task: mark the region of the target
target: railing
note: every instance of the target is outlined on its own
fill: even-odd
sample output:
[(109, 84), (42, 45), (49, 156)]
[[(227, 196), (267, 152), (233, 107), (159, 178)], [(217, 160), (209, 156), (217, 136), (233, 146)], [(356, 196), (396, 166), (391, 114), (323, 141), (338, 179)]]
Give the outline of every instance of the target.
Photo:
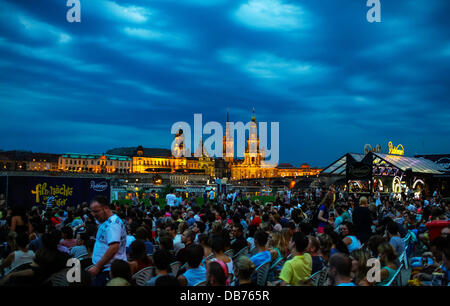
[(403, 239), (403, 240), (405, 244), (405, 249), (401, 255), (399, 257), (400, 266), (399, 267), (392, 278), (385, 286), (403, 286), (403, 284), (402, 273), (408, 270), (409, 268), (409, 262), (408, 253), (409, 249), (411, 246), (410, 242), (413, 237), (411, 233), (408, 233)]

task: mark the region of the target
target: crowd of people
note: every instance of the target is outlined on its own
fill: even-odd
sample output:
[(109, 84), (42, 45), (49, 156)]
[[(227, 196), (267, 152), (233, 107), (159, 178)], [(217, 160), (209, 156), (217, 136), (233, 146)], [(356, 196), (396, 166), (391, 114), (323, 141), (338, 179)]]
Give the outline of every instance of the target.
[[(151, 194), (150, 206), (135, 200), (130, 204), (109, 203), (106, 198), (99, 196), (76, 207), (61, 208), (50, 204), (42, 207), (0, 206), (0, 262), (1, 286), (28, 285), (53, 285), (52, 276), (68, 268), (69, 258), (80, 259), (80, 279), (68, 285), (95, 286), (125, 286), (142, 285), (135, 276), (150, 268), (152, 272), (145, 280), (145, 286), (197, 286), (201, 285), (220, 286), (281, 286), (318, 285), (314, 281), (316, 275), (325, 276), (324, 286), (376, 286), (391, 285), (405, 257), (408, 263), (408, 285), (448, 285), (450, 278), (450, 206), (436, 194), (427, 198), (386, 196), (363, 196), (347, 193), (344, 188), (332, 186), (325, 188), (318, 188), (277, 194), (273, 202), (262, 203), (257, 200), (253, 201), (238, 190), (222, 194), (208, 192), (203, 205), (197, 205), (196, 195), (185, 196), (169, 193), (166, 197), (167, 206), (161, 207)], [(379, 271), (371, 270), (370, 260), (379, 262)], [(258, 273), (263, 270), (267, 272), (262, 279)]]

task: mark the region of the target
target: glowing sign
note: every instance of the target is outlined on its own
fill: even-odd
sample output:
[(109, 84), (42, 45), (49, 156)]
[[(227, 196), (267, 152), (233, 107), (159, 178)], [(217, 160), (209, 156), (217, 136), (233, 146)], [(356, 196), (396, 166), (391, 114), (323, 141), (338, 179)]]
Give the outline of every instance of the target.
[(388, 154), (399, 155), (404, 155), (404, 149), (402, 145), (400, 144), (394, 148), (392, 142), (389, 142), (388, 145), (388, 150), (389, 148)]
[(365, 155), (366, 154), (370, 152), (380, 153), (381, 151), (381, 147), (378, 143), (374, 149), (370, 144), (366, 144), (364, 148)]
[(424, 185), (426, 184), (422, 181), (424, 180), (418, 179), (414, 182), (413, 187), (414, 190), (416, 186), (418, 183), (422, 183), (420, 184)]
[(393, 192), (396, 193), (400, 193), (402, 190), (401, 178), (397, 176), (395, 176), (393, 180), (392, 187)]

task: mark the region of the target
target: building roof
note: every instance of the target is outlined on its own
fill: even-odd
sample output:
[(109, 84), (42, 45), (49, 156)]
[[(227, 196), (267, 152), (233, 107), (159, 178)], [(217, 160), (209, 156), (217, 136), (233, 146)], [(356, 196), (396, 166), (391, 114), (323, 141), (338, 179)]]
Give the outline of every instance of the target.
[(450, 159), (450, 154), (430, 154), (426, 155), (415, 155), (414, 157), (418, 158), (422, 157), (433, 161), (434, 162), (439, 162), (439, 160), (444, 159)]
[(393, 155), (378, 153), (374, 153), (374, 155), (379, 157), (387, 162), (392, 164), (405, 172), (410, 167), (414, 173), (421, 173), (440, 174), (446, 170), (440, 165), (435, 163), (428, 159), (422, 158), (409, 157)]
[(285, 169), (294, 168), (292, 164), (288, 163), (281, 163), (276, 167), (280, 169)]
[(70, 158), (90, 159), (97, 159), (101, 157), (101, 156), (105, 156), (108, 160), (130, 161), (131, 161), (131, 158), (127, 156), (123, 156), (106, 154), (92, 154), (72, 153), (66, 153), (61, 155), (63, 156), (61, 157)]
[(16, 150), (12, 151), (4, 151), (0, 152), (0, 156), (1, 155), (0, 159), (6, 160), (17, 161), (27, 161), (46, 162), (50, 162), (57, 163), (59, 158), (60, 154), (45, 153), (37, 153), (29, 151), (23, 151)]
[(422, 157), (426, 159), (428, 159), (440, 165), (446, 169), (448, 175), (449, 173), (450, 175), (450, 154), (435, 154), (431, 155), (415, 155), (415, 157)]
[[(370, 152), (367, 154), (373, 154), (374, 158), (373, 165), (391, 165), (405, 172), (409, 167), (413, 173), (432, 174), (440, 174), (445, 173), (446, 169), (440, 165), (435, 163), (430, 160), (423, 158), (409, 157), (397, 155), (393, 155), (381, 153)], [(347, 154), (346, 154), (322, 170), (322, 174), (346, 175)], [(348, 154), (358, 162), (362, 161), (366, 154), (350, 153)]]
[(172, 155), (171, 150), (167, 149), (159, 148), (144, 148), (141, 146), (137, 147), (125, 147), (115, 148), (111, 149), (106, 152), (107, 154), (116, 155), (128, 156), (130, 157), (137, 156), (137, 152), (138, 148), (143, 150), (143, 153), (142, 157), (171, 157)]

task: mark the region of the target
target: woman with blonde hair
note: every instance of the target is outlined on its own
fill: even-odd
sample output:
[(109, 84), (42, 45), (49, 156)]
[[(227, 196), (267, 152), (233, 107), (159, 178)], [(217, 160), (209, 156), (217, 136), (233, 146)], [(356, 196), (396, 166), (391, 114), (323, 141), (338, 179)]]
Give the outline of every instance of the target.
[(391, 281), (395, 274), (397, 267), (395, 263), (398, 257), (397, 253), (396, 253), (394, 248), (389, 242), (384, 242), (379, 245), (377, 249), (378, 251), (379, 257), (382, 267), (380, 272), (380, 276), (381, 282), (377, 283), (377, 286), (384, 286)]
[(330, 236), (326, 234), (323, 234), (318, 236), (319, 241), (320, 245), (320, 256), (326, 261), (328, 261), (333, 244), (333, 242)]
[(180, 234), (184, 233), (185, 230), (189, 229), (189, 224), (186, 222), (181, 222), (178, 227), (178, 233), (180, 233)]
[(281, 233), (283, 236), (285, 243), (287, 243), (287, 247), (286, 256), (288, 256), (290, 254), (289, 245), (290, 240), (291, 242), (292, 234), (289, 228), (283, 228), (281, 232)]
[(358, 286), (371, 286), (374, 284), (367, 280), (367, 274), (371, 267), (366, 265), (370, 257), (370, 253), (366, 250), (362, 249), (351, 251), (350, 258), (352, 261), (352, 271), (354, 283)]
[(270, 238), (269, 242), (270, 246), (274, 248), (278, 252), (280, 257), (286, 258), (289, 252), (289, 240), (286, 240), (287, 236), (282, 233), (284, 232), (273, 232), (269, 238)]

